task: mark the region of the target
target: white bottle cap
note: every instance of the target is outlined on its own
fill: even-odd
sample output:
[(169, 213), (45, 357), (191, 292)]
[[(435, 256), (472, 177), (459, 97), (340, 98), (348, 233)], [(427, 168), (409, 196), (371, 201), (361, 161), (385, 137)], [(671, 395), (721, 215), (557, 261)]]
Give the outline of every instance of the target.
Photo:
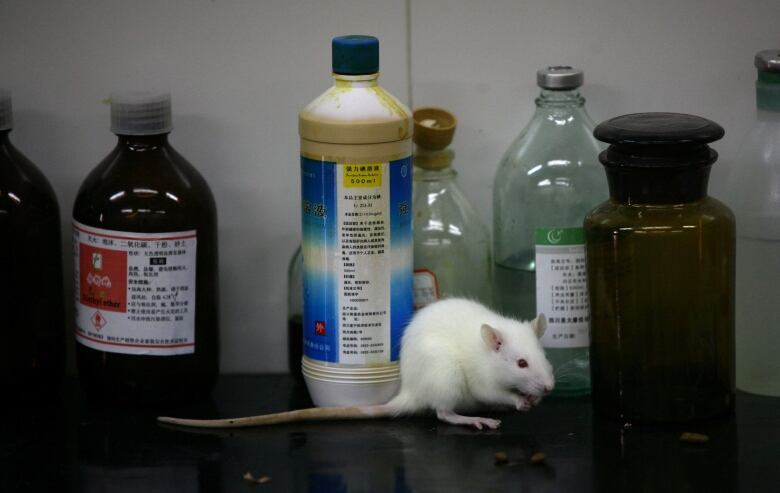
[(13, 120), (12, 107), (11, 92), (8, 90), (0, 88), (0, 131), (5, 130), (13, 129)]
[(110, 98), (111, 120), (111, 131), (116, 134), (123, 135), (155, 135), (169, 133), (172, 129), (171, 97), (169, 93), (160, 93), (145, 91), (134, 91), (130, 92), (112, 93)]

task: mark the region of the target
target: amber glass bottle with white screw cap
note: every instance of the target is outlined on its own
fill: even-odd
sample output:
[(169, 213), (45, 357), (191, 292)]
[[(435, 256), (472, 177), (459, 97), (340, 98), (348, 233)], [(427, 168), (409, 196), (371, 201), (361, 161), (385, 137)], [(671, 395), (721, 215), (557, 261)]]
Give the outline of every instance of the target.
[(194, 167), (173, 149), (168, 140), (172, 127), (171, 102), (169, 94), (138, 92), (111, 95), (111, 130), (119, 137), (116, 147), (86, 178), (79, 191), (73, 210), (77, 362), (81, 383), (90, 395), (146, 403), (195, 399), (207, 395), (217, 377), (219, 347), (217, 265), (217, 220), (215, 203), (207, 183)]
[(10, 91), (0, 89), (0, 326), (3, 342), (0, 346), (0, 387), (4, 396), (13, 404), (21, 400), (49, 400), (55, 396), (64, 373), (65, 339), (59, 206), (53, 190), (44, 175), (11, 142), (9, 136), (13, 127)]

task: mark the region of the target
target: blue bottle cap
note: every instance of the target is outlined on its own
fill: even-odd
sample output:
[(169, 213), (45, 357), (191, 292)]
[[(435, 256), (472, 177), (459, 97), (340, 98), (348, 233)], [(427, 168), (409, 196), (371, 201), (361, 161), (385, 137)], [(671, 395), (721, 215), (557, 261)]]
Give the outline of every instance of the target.
[(348, 75), (361, 75), (377, 73), (379, 70), (379, 42), (376, 37), (363, 35), (348, 35), (333, 38), (332, 43), (332, 69), (334, 73)]

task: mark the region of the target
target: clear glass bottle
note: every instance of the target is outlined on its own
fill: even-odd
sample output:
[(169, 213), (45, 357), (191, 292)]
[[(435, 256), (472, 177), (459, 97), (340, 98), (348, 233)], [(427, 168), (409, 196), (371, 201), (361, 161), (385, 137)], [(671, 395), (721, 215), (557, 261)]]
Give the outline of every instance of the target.
[(728, 190), (737, 221), (737, 263), (736, 344), (737, 386), (740, 390), (765, 395), (780, 396), (780, 332), (777, 327), (777, 321), (780, 317), (780, 303), (776, 302), (780, 294), (777, 281), (780, 276), (780, 164), (780, 49), (759, 52), (754, 59), (758, 74), (756, 85), (757, 118), (753, 127), (747, 135), (736, 158)]
[(65, 337), (59, 209), (55, 193), (45, 176), (11, 142), (9, 136), (13, 128), (10, 91), (0, 90), (0, 326), (4, 342), (0, 346), (0, 387), (8, 402), (16, 404), (20, 400), (51, 400), (55, 398), (65, 370)]
[(482, 223), (456, 182), (457, 173), (451, 166), (455, 153), (449, 148), (457, 123), (453, 114), (438, 108), (419, 108), (413, 114), (415, 123), (414, 140), (416, 145), (413, 162), (415, 167), (413, 175), (414, 251), (415, 285), (414, 290), (415, 310), (440, 299), (450, 297), (467, 297), (489, 304), (491, 297), (491, 282), (490, 239), (487, 229)]
[(734, 277), (735, 221), (729, 208), (707, 194), (709, 172), (718, 155), (707, 144), (723, 137), (722, 127), (698, 116), (669, 113), (642, 113), (613, 118), (595, 128), (597, 138), (612, 145), (600, 155), (609, 182), (610, 199), (593, 210), (585, 220), (588, 279), (591, 302), (591, 365), (594, 409), (603, 416), (626, 422), (677, 422), (718, 417), (734, 412)]
[(302, 380), (301, 365), (301, 360), (303, 352), (303, 263), (302, 248), (299, 246), (294, 253), (290, 261), (288, 268), (288, 287), (287, 310), (288, 344), (288, 368), (291, 375), (298, 379)]
[[(578, 91), (583, 82), (583, 71), (568, 67), (552, 67), (537, 72), (537, 83), (543, 89), (536, 101), (537, 109), (531, 121), (505, 153), (495, 179), (493, 250), (494, 266), (494, 304), (503, 312), (529, 321), (539, 313), (546, 313), (548, 327), (542, 339), (548, 358), (555, 368), (555, 395), (586, 395), (590, 388), (587, 292), (583, 276), (584, 247), (581, 228), (583, 219), (590, 209), (609, 197), (597, 157), (602, 146), (592, 136), (593, 122), (584, 108), (585, 100)], [(563, 292), (574, 295), (570, 301), (557, 295)], [(572, 271), (557, 270), (568, 266)]]
[(170, 145), (168, 135), (172, 129), (170, 94), (135, 92), (111, 95), (111, 131), (117, 135), (117, 147), (84, 179), (73, 206), (73, 228), (76, 299), (76, 358), (81, 383), (90, 395), (116, 400), (152, 404), (168, 401), (193, 400), (206, 397), (215, 383), (219, 365), (217, 218), (216, 206), (208, 184), (196, 169)]

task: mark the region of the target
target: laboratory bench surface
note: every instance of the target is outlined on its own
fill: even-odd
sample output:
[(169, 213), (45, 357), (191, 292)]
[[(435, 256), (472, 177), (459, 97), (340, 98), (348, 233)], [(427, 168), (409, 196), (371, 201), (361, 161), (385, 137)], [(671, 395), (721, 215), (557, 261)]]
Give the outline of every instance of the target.
[[(780, 399), (738, 394), (736, 419), (662, 428), (628, 427), (594, 418), (589, 398), (548, 398), (529, 413), (482, 413), (504, 420), (499, 431), (478, 431), (439, 423), (433, 416), (366, 421), (304, 423), (231, 430), (196, 430), (160, 425), (154, 420), (157, 413), (186, 417), (209, 418), (260, 414), (310, 406), (304, 386), (288, 375), (223, 375), (208, 402), (155, 409), (100, 405), (86, 400), (74, 378), (65, 382), (60, 403), (22, 410), (5, 400), (0, 438), (0, 491), (143, 492), (269, 492), (273, 491), (350, 492), (465, 491), (582, 492), (776, 492), (780, 491)], [(685, 443), (678, 440), (682, 430), (702, 433), (710, 437), (707, 443)], [(246, 472), (269, 482), (254, 485), (242, 478)], [(497, 452), (505, 452), (508, 463), (496, 464)], [(545, 461), (533, 464), (530, 457), (540, 451)]]

